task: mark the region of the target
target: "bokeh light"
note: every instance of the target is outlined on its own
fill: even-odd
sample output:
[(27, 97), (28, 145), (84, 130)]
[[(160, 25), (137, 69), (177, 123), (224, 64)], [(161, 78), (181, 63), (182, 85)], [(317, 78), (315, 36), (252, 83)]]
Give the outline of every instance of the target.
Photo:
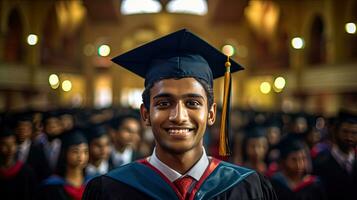
[(72, 88), (72, 82), (68, 80), (66, 80), (62, 82), (62, 87), (63, 91), (67, 92), (71, 90)]
[(286, 83), (285, 79), (282, 77), (277, 77), (274, 82), (274, 84), (275, 88), (280, 89), (280, 90), (284, 88)]
[(105, 57), (109, 55), (111, 50), (109, 46), (107, 45), (101, 45), (98, 49), (98, 54), (103, 57)]
[(222, 48), (223, 55), (224, 54), (227, 56), (233, 56), (234, 54), (234, 47), (232, 45), (226, 44), (228, 45), (224, 45)]
[(38, 36), (35, 34), (29, 34), (27, 38), (27, 43), (32, 46), (37, 44), (38, 40)]
[(291, 40), (291, 44), (294, 49), (302, 49), (304, 46), (304, 40), (300, 37), (296, 37)]
[(269, 82), (262, 82), (260, 86), (260, 91), (264, 94), (268, 94), (271, 90), (271, 86)]
[(49, 83), (51, 87), (51, 88), (56, 89), (58, 88), (59, 84), (59, 79), (58, 75), (54, 74), (52, 74), (50, 75), (48, 81), (49, 79)]
[(351, 23), (346, 23), (345, 28), (346, 32), (350, 34), (355, 34), (356, 32), (356, 25), (357, 24), (353, 23), (349, 22)]

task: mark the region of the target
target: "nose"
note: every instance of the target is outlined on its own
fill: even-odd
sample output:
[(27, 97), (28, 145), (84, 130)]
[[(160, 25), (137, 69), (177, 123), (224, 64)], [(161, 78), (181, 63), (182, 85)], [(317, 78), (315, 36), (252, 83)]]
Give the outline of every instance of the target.
[(187, 110), (183, 102), (179, 101), (174, 107), (173, 106), (170, 112), (169, 118), (169, 122), (170, 121), (177, 124), (180, 124), (188, 120), (188, 115)]

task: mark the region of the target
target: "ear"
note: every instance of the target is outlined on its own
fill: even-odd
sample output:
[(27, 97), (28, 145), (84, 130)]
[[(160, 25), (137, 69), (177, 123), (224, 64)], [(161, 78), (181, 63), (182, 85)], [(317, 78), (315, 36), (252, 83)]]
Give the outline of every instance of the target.
[(151, 126), (150, 117), (149, 112), (144, 105), (145, 104), (141, 104), (140, 109), (140, 114), (143, 121), (146, 126)]
[(216, 110), (217, 104), (215, 103), (214, 102), (208, 112), (208, 120), (207, 122), (209, 126), (212, 126), (214, 123), (216, 119)]

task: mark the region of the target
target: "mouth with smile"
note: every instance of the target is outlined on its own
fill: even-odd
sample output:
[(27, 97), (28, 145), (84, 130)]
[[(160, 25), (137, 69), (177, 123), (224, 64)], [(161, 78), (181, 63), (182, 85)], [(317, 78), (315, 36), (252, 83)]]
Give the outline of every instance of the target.
[(181, 127), (172, 127), (168, 128), (165, 128), (165, 131), (171, 136), (178, 139), (183, 139), (192, 134), (193, 134), (193, 130), (194, 130), (193, 128)]

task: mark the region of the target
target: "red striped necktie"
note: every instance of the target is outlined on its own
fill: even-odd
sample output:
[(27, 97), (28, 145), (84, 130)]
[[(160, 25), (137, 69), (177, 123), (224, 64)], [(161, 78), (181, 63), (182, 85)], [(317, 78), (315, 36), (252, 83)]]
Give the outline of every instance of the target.
[(191, 176), (187, 176), (180, 178), (174, 181), (174, 183), (176, 187), (179, 191), (183, 197), (183, 199), (185, 199), (187, 194), (189, 191), (191, 187), (195, 181)]

